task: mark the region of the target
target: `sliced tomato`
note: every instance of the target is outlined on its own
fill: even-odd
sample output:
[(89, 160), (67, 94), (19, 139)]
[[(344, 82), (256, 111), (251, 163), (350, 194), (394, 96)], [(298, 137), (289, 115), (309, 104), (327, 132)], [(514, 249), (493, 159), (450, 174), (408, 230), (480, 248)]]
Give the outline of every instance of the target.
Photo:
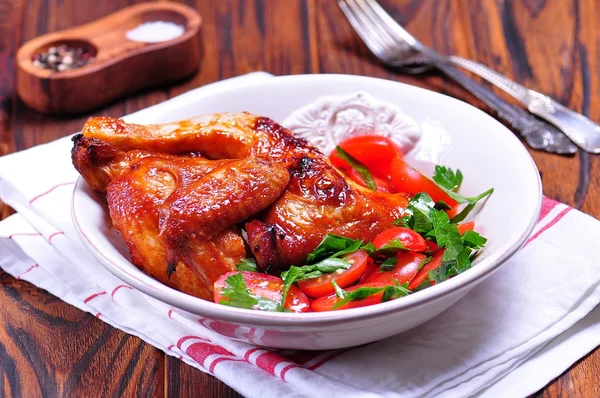
[(418, 233), (408, 228), (402, 227), (392, 227), (382, 232), (376, 236), (372, 243), (379, 250), (384, 246), (393, 243), (391, 242), (398, 239), (406, 249), (419, 252), (425, 251), (427, 248), (427, 244), (424, 238)]
[(460, 234), (462, 235), (466, 232), (470, 230), (473, 230), (475, 225), (474, 221), (470, 221), (470, 222), (463, 223), (458, 225), (458, 229)]
[(374, 260), (370, 257), (367, 260), (367, 266), (365, 271), (359, 280), (358, 284), (362, 284), (365, 283), (372, 273), (376, 272), (380, 267), (379, 265), (375, 264)]
[(431, 180), (412, 167), (397, 155), (392, 161), (391, 166), (391, 182), (397, 192), (403, 192), (411, 194), (416, 194), (422, 192), (426, 192), (435, 201), (443, 201), (453, 209), (457, 207), (458, 203), (439, 187)]
[[(354, 169), (346, 164), (342, 167), (337, 167), (341, 171), (353, 181), (362, 186), (367, 187), (367, 185), (364, 180), (362, 176)], [(375, 175), (371, 175), (374, 181), (377, 188), (376, 191), (378, 192), (395, 193), (394, 189), (388, 179), (381, 178)]]
[[(322, 297), (321, 297), (313, 301), (311, 305), (311, 309), (316, 312), (331, 311), (333, 308), (341, 299), (334, 294)], [(383, 296), (383, 291), (372, 295), (364, 299), (360, 300), (351, 301), (335, 309), (336, 310), (355, 308), (381, 303)], [(345, 291), (350, 292), (362, 287), (367, 287), (382, 288), (390, 285), (387, 284), (373, 283), (367, 283), (350, 287)]]
[(439, 267), (442, 263), (442, 259), (445, 249), (441, 249), (434, 254), (429, 262), (423, 266), (409, 284), (409, 289), (412, 290), (418, 287), (425, 279), (428, 276), (429, 272)]
[[(366, 166), (370, 170), (373, 175), (386, 178), (390, 175), (390, 167), (392, 159), (396, 156), (402, 157), (402, 149), (390, 139), (379, 135), (363, 135), (349, 138), (339, 144), (343, 149)], [(341, 158), (335, 148), (330, 155), (330, 159), (333, 165), (341, 169), (349, 166), (346, 161)]]
[(439, 248), (438, 244), (435, 242), (428, 240), (426, 240), (427, 246), (427, 252), (433, 252), (438, 250)]
[(396, 255), (397, 262), (395, 268), (389, 271), (379, 271), (372, 273), (365, 283), (378, 283), (392, 285), (396, 283), (403, 284), (412, 280), (416, 275), (419, 270), (420, 265), (426, 260), (427, 256), (423, 254), (407, 251), (409, 252), (401, 252)]
[[(246, 271), (238, 272), (237, 271), (224, 274), (214, 283), (214, 302), (219, 303), (223, 300), (228, 300), (221, 293), (222, 289), (227, 286), (225, 281), (229, 276), (241, 273), (247, 287), (251, 294), (277, 302), (281, 301), (283, 289), (283, 279), (274, 276), (255, 272)], [(304, 293), (296, 287), (292, 286), (289, 291), (285, 302), (284, 307), (294, 312), (305, 312), (309, 310), (310, 304), (308, 299)]]
[(298, 281), (298, 286), (302, 292), (311, 297), (320, 297), (335, 293), (332, 281), (333, 279), (342, 288), (349, 286), (359, 280), (364, 273), (367, 267), (368, 256), (365, 250), (359, 250), (343, 257), (343, 259), (352, 265), (349, 269), (324, 275), (320, 277)]

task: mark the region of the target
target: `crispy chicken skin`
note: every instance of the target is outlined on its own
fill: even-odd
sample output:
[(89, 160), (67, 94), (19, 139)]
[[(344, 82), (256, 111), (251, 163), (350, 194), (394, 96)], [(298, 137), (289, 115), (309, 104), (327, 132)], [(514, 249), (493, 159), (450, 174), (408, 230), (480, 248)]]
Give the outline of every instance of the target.
[[(138, 267), (163, 283), (180, 291), (209, 300), (212, 299), (212, 284), (221, 274), (235, 269), (235, 264), (246, 255), (246, 248), (238, 230), (234, 228), (226, 228), (211, 239), (190, 238), (186, 245), (194, 247), (189, 253), (190, 263), (176, 263), (176, 271), (169, 276), (167, 272), (167, 265), (169, 261), (169, 248), (160, 236), (159, 222), (160, 214), (165, 210), (165, 202), (176, 189), (178, 181), (183, 184), (196, 180), (211, 170), (203, 163), (195, 164), (199, 159), (187, 158), (172, 159), (159, 157), (146, 157), (116, 178), (108, 186), (107, 199), (113, 224), (121, 233), (129, 249), (132, 261)], [(205, 267), (195, 267), (194, 264), (210, 264)], [(189, 170), (195, 170), (194, 175)]]
[[(197, 151), (209, 159), (263, 160), (269, 163), (272, 171), (263, 178), (277, 180), (277, 185), (285, 181), (276, 170), (285, 170), (289, 179), (277, 197), (269, 197), (270, 203), (261, 210), (262, 204), (244, 213), (248, 220), (245, 224), (249, 246), (261, 269), (283, 269), (292, 264), (301, 265), (328, 232), (369, 241), (403, 214), (407, 201), (405, 195), (377, 193), (353, 183), (332, 166), (327, 158), (308, 142), (269, 119), (244, 113), (227, 113), (201, 116), (180, 122), (157, 125), (134, 125), (112, 118), (92, 118), (86, 124), (82, 132), (86, 138), (100, 141), (117, 150), (129, 152), (177, 154), (182, 152)], [(200, 234), (207, 228), (203, 221), (196, 225), (192, 219), (196, 213), (208, 220), (216, 220), (211, 226), (212, 233), (223, 227), (218, 214), (234, 214), (240, 206), (229, 191), (225, 179), (234, 178), (234, 174), (226, 173), (224, 165), (222, 174), (216, 173), (202, 189), (211, 191), (211, 195), (189, 192), (194, 201), (187, 204), (183, 199), (176, 202), (179, 210), (185, 213), (186, 217), (172, 213), (176, 224), (186, 225), (184, 234)], [(235, 187), (258, 200), (264, 199), (260, 189), (251, 189), (249, 184), (241, 182)], [(162, 239), (170, 236), (168, 224), (161, 216)], [(193, 249), (189, 244), (181, 246), (175, 259), (182, 259), (181, 254)], [(201, 201), (213, 199), (209, 204), (203, 207)], [(211, 267), (210, 263), (196, 266)], [(231, 217), (241, 222), (241, 217)]]
[(248, 255), (240, 230), (235, 225), (267, 207), (281, 194), (290, 179), (287, 170), (260, 158), (233, 160), (210, 160), (191, 155), (179, 156), (137, 150), (125, 151), (98, 140), (77, 135), (71, 157), (76, 168), (93, 189), (106, 194), (110, 214), (114, 225), (121, 233), (129, 249), (133, 263), (163, 283), (184, 292), (211, 300), (214, 281), (222, 274), (235, 270), (235, 265)]

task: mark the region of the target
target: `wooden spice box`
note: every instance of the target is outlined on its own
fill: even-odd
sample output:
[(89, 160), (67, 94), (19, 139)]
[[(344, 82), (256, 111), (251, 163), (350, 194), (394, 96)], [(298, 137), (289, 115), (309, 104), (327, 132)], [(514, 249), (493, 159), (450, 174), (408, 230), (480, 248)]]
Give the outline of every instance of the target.
[[(153, 2), (131, 6), (93, 22), (73, 28), (40, 36), (24, 44), (17, 52), (17, 91), (22, 100), (29, 106), (43, 113), (62, 114), (84, 113), (101, 107), (116, 99), (149, 87), (162, 85), (182, 79), (195, 73), (198, 69), (202, 54), (201, 31), (201, 17), (195, 10), (182, 4), (167, 2)], [(33, 62), (35, 55), (62, 44), (85, 49), (94, 58), (83, 67), (59, 72), (35, 66)], [(127, 40), (126, 33), (143, 23), (153, 21), (171, 22), (184, 27), (184, 34), (171, 40), (156, 43), (146, 43)]]

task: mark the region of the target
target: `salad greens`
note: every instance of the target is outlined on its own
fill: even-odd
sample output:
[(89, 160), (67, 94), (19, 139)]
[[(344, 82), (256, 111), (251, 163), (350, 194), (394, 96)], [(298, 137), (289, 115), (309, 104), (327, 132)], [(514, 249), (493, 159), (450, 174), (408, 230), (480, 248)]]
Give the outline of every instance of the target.
[[(397, 279), (390, 279), (397, 283), (386, 286), (360, 285), (347, 291), (336, 284), (337, 275), (331, 282), (337, 300), (331, 309), (337, 309), (353, 301), (362, 300), (371, 296), (381, 294), (381, 301), (392, 300), (446, 280), (471, 268), (472, 263), (488, 240), (464, 224), (459, 230), (459, 222), (463, 221), (479, 201), (491, 195), (493, 188), (473, 197), (465, 197), (457, 192), (464, 179), (462, 171), (436, 165), (433, 178), (438, 187), (457, 203), (467, 205), (451, 219), (447, 212), (451, 207), (443, 201), (434, 201), (428, 193), (420, 192), (410, 197), (404, 216), (393, 224), (410, 229), (409, 233), (428, 245), (426, 250), (418, 249), (426, 256), (410, 281), (400, 285)], [(241, 273), (228, 276), (220, 293), (224, 299), (219, 300), (221, 304), (243, 308), (270, 311), (288, 311), (284, 306), (291, 287), (299, 281), (317, 278), (336, 272), (342, 274), (350, 269), (359, 269), (341, 257), (363, 250), (371, 257), (368, 261), (377, 266), (376, 272), (394, 272), (398, 266), (397, 252), (409, 250), (399, 238), (391, 239), (377, 250), (373, 243), (328, 233), (317, 247), (307, 256), (305, 265), (299, 266), (292, 265), (288, 270), (281, 273), (283, 283), (281, 300), (277, 302), (254, 294), (247, 286)], [(368, 168), (338, 146), (337, 153), (356, 170), (371, 189), (377, 189)], [(256, 260), (245, 257), (237, 266), (238, 271), (257, 271)], [(362, 266), (366, 268), (365, 255), (361, 254)], [(365, 271), (363, 267), (359, 274), (365, 279)], [(320, 283), (327, 284), (329, 279), (325, 279)], [(347, 281), (341, 286), (349, 286)], [(314, 296), (323, 298), (327, 296)]]

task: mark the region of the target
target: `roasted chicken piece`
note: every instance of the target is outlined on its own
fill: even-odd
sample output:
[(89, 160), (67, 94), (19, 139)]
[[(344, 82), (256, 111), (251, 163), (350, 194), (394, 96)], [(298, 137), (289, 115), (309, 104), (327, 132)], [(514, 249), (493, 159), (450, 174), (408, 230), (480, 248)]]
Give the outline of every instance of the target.
[[(220, 160), (214, 161), (189, 155), (179, 156), (135, 150), (124, 151), (97, 140), (76, 136), (72, 153), (73, 163), (92, 188), (99, 192), (106, 192), (108, 205), (113, 224), (121, 233), (129, 249), (133, 263), (163, 283), (186, 293), (212, 300), (213, 283), (221, 274), (235, 270), (235, 265), (248, 254), (240, 231), (235, 225), (268, 206), (277, 198), (288, 183), (289, 175), (286, 170), (261, 159)], [(232, 203), (223, 211), (216, 211), (226, 202)]]
[[(350, 237), (370, 240), (403, 214), (408, 200), (403, 194), (377, 193), (353, 183), (331, 165), (327, 157), (306, 141), (269, 119), (244, 113), (228, 113), (201, 116), (180, 122), (157, 125), (141, 125), (129, 124), (114, 118), (92, 118), (86, 124), (82, 132), (86, 138), (98, 140), (118, 150), (129, 152), (135, 150), (141, 153), (158, 152), (165, 154), (177, 154), (183, 152), (199, 152), (205, 157), (212, 159), (262, 159), (269, 162), (273, 170), (285, 170), (289, 177), (286, 187), (263, 211), (249, 214), (245, 226), (250, 247), (261, 269), (282, 269), (294, 264), (300, 266), (328, 232)], [(197, 225), (191, 221), (196, 214), (215, 221), (212, 233), (225, 226), (219, 221), (219, 212), (236, 213), (237, 200), (228, 200), (229, 192), (223, 190), (228, 185), (219, 178), (235, 178), (236, 173), (222, 173), (209, 184), (203, 185), (203, 189), (209, 189), (221, 202), (219, 207), (213, 199), (203, 206), (202, 201), (210, 198), (206, 195), (189, 193), (195, 199), (188, 203), (183, 199), (175, 201), (178, 210), (169, 213), (171, 222), (163, 222), (160, 216), (161, 237), (173, 250), (171, 242), (178, 230), (184, 237), (203, 233), (196, 231)], [(259, 193), (243, 183), (235, 187), (253, 196)], [(181, 254), (194, 248), (188, 244), (177, 248), (179, 260), (186, 258)], [(271, 179), (279, 175), (274, 172), (253, 177)], [(166, 232), (170, 225), (186, 226)], [(211, 267), (211, 263), (204, 263), (201, 267)], [(266, 199), (259, 194), (254, 200)], [(200, 221), (203, 229), (207, 225)]]

